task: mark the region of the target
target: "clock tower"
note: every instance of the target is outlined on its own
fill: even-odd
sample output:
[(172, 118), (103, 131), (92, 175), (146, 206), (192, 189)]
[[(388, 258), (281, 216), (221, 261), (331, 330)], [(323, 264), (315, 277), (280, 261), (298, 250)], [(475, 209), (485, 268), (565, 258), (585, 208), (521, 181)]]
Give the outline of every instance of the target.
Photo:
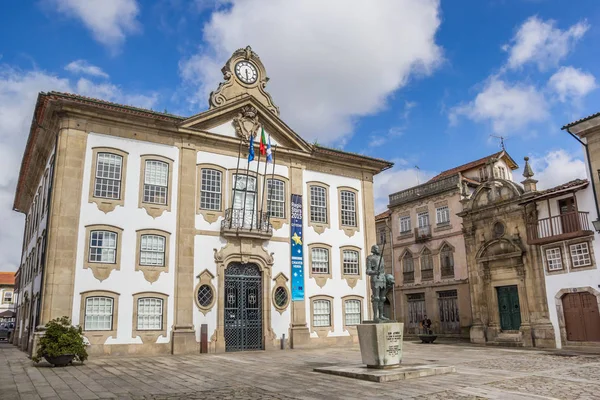
[(252, 51), (251, 46), (245, 48), (236, 50), (222, 68), (223, 80), (215, 91), (211, 92), (209, 99), (209, 109), (220, 107), (245, 96), (251, 95), (276, 115), (279, 116), (279, 109), (274, 103), (270, 95), (265, 89), (268, 79), (264, 66), (256, 53)]

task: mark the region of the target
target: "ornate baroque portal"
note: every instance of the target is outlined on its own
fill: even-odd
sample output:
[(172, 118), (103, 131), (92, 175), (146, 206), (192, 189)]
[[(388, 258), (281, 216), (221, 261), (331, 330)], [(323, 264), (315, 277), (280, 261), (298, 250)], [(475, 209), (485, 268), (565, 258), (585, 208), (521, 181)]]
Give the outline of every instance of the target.
[(269, 254), (261, 245), (262, 241), (248, 238), (235, 239), (231, 238), (225, 246), (219, 250), (214, 249), (214, 256), (217, 268), (218, 289), (217, 293), (218, 303), (217, 327), (211, 339), (215, 352), (260, 349), (267, 349), (275, 346), (276, 336), (271, 327), (271, 287), (272, 267), (274, 262), (273, 253)]

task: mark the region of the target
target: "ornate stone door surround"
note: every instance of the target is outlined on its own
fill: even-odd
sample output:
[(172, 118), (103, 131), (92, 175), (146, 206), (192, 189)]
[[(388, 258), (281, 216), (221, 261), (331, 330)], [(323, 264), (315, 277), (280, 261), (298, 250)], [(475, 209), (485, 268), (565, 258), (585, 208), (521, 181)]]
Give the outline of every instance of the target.
[(214, 249), (214, 257), (217, 269), (217, 327), (211, 338), (211, 344), (213, 351), (218, 353), (225, 352), (224, 317), (224, 294), (225, 270), (230, 263), (235, 262), (239, 262), (243, 264), (250, 263), (256, 264), (259, 268), (263, 276), (263, 285), (262, 290), (263, 300), (262, 304), (263, 322), (263, 341), (265, 350), (276, 348), (275, 342), (276, 336), (272, 329), (271, 320), (271, 291), (272, 269), (274, 262), (273, 253), (269, 254), (262, 246), (263, 240), (258, 240), (250, 238), (230, 238), (225, 246), (220, 249)]

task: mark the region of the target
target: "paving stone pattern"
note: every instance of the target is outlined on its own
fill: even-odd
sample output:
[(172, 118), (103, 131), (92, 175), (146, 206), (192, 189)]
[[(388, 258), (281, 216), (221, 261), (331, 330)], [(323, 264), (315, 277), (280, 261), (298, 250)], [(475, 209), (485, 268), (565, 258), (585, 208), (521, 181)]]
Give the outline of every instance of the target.
[(376, 383), (312, 372), (315, 367), (360, 363), (359, 347), (233, 353), (202, 355), (146, 357), (94, 357), (84, 364), (63, 368), (53, 368), (43, 362), (36, 366), (24, 354), (10, 344), (0, 344), (0, 399), (99, 399), (103, 398), (143, 400), (206, 399), (260, 400), (264, 399), (285, 400), (294, 399), (311, 400), (322, 399), (345, 400), (366, 399), (473, 400), (490, 399), (513, 400), (538, 399), (597, 399), (600, 392), (600, 356), (549, 351), (474, 346), (464, 343), (443, 343), (428, 345), (410, 342), (404, 342), (404, 361), (412, 363), (431, 363), (456, 366), (458, 373), (396, 382)]

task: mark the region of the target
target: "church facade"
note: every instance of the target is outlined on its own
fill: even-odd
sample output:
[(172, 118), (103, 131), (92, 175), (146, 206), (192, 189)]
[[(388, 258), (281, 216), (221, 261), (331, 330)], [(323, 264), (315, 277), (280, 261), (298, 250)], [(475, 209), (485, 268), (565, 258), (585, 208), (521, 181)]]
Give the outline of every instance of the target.
[(266, 90), (266, 71), (258, 56), (249, 47), (235, 52), (222, 69), (224, 80), (210, 96), (208, 110), (188, 118), (121, 105), (75, 95), (54, 92), (40, 93), (22, 165), (13, 208), (27, 215), (18, 297), (16, 343), (31, 351), (44, 323), (64, 315), (83, 327), (92, 354), (155, 354), (233, 351), (342, 344), (357, 341), (355, 325), (370, 317), (369, 287), (365, 272), (365, 259), (376, 240), (373, 198), (373, 176), (392, 165), (387, 161), (308, 144), (279, 118), (279, 110)]

